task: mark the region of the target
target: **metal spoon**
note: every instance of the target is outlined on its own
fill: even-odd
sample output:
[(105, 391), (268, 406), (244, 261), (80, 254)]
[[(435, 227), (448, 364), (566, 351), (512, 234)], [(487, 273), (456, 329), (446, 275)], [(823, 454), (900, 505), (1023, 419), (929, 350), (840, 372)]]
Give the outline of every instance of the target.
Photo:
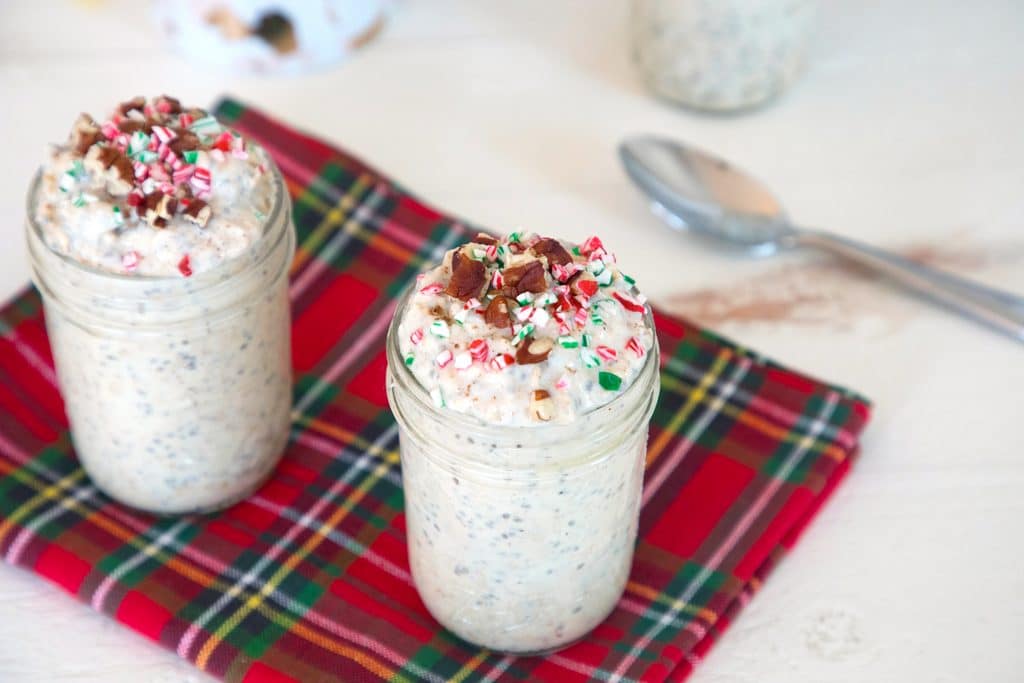
[(619, 154), (628, 175), (652, 201), (652, 210), (672, 228), (688, 230), (739, 246), (753, 254), (770, 254), (780, 249), (798, 247), (816, 247), (846, 258), (884, 274), (893, 280), (946, 307), (1007, 334), (1019, 341), (1024, 341), (1024, 297), (991, 288), (952, 274), (928, 267), (891, 253), (835, 234), (801, 228), (790, 222), (780, 204), (765, 186), (742, 170), (711, 154), (669, 139), (641, 135), (620, 143)]

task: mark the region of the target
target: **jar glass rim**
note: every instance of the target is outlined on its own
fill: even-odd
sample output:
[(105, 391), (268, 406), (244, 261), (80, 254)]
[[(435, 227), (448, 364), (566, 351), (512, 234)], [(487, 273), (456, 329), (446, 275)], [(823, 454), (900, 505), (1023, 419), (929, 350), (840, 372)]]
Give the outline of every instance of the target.
[[(128, 283), (135, 282), (149, 284), (179, 279), (172, 275), (161, 275), (129, 274), (119, 273), (81, 262), (69, 255), (55, 250), (50, 247), (35, 216), (39, 192), (43, 176), (43, 170), (41, 166), (32, 177), (26, 199), (26, 220), (42, 247), (69, 267), (76, 269), (91, 276), (110, 278), (118, 282)], [(272, 159), (264, 152), (268, 163), (267, 168), (272, 177), (273, 203), (264, 221), (259, 239), (251, 245), (249, 249), (258, 249), (263, 245), (272, 227), (279, 224), (281, 212), (289, 209), (288, 197), (283, 178)], [(193, 288), (207, 282), (213, 283), (221, 281), (226, 273), (237, 267), (242, 255), (224, 261), (211, 269), (196, 274), (188, 279)]]
[(654, 381), (658, 381), (658, 372), (660, 355), (651, 307), (646, 305), (645, 321), (653, 336), (652, 348), (645, 356), (645, 361), (635, 379), (624, 391), (607, 402), (591, 408), (577, 415), (574, 420), (567, 422), (552, 422), (524, 425), (506, 425), (487, 422), (467, 413), (439, 408), (433, 402), (429, 394), (401, 359), (397, 332), (404, 309), (410, 298), (416, 283), (414, 278), (404, 289), (398, 300), (386, 337), (386, 353), (389, 369), (400, 388), (413, 398), (418, 408), (451, 424), (455, 428), (469, 431), (500, 430), (503, 434), (536, 436), (543, 432), (555, 438), (560, 434), (578, 430), (580, 422), (602, 412), (610, 411), (632, 402), (637, 404), (628, 413), (638, 410), (645, 404), (640, 400), (648, 389), (649, 375), (654, 374)]

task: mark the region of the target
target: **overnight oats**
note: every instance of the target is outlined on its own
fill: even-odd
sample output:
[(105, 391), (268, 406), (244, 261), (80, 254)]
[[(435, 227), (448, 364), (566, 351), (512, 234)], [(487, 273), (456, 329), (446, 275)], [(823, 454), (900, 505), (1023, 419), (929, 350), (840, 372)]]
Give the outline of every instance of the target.
[(658, 394), (658, 352), (648, 305), (597, 237), (575, 246), (554, 239), (514, 233), (499, 241), (483, 235), (447, 254), (442, 264), (421, 275), (400, 303), (388, 335), (388, 396), (398, 422), (411, 569), (419, 593), (432, 614), (456, 635), (481, 646), (510, 653), (538, 653), (560, 648), (583, 636), (607, 616), (622, 594), (630, 568), (636, 535), (648, 422)]
[(758, 106), (783, 91), (802, 69), (814, 30), (817, 0), (633, 0), (631, 26), (634, 59), (649, 87), (659, 96), (699, 110), (728, 112)]
[(125, 101), (103, 122), (82, 113), (65, 144), (55, 145), (29, 190), (26, 233), (34, 280), (43, 297), (48, 333), (76, 453), (96, 486), (120, 502), (159, 514), (215, 510), (247, 496), (267, 477), (281, 455), (289, 433), (291, 390), (287, 272), (295, 249), (290, 204), (281, 176), (265, 152), (200, 109), (183, 108), (176, 99), (165, 97)]

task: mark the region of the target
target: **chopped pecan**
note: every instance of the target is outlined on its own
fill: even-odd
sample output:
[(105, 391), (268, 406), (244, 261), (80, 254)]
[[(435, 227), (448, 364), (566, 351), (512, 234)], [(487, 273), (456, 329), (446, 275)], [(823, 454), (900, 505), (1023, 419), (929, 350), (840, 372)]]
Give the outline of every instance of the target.
[(497, 295), (488, 304), (483, 315), (486, 323), (499, 329), (510, 328), (512, 324), (509, 299), (501, 295)]
[(154, 104), (157, 110), (163, 113), (172, 114), (177, 114), (181, 112), (182, 108), (179, 100), (165, 94), (158, 97), (154, 102)]
[(549, 392), (545, 390), (535, 390), (532, 392), (529, 410), (532, 418), (539, 421), (548, 421), (554, 416), (554, 403), (550, 396)]
[(548, 338), (535, 339), (528, 334), (523, 340), (517, 348), (516, 355), (516, 362), (523, 365), (539, 363), (546, 360), (553, 347), (553, 341)]
[(193, 198), (189, 202), (183, 213), (185, 219), (197, 225), (201, 228), (206, 226), (211, 215), (211, 209), (207, 203), (201, 199)]
[(154, 192), (145, 196), (143, 201), (137, 208), (139, 215), (151, 225), (155, 227), (161, 228), (166, 226), (168, 221), (174, 214), (177, 202), (172, 196), (164, 194), (160, 192)]
[(130, 135), (137, 131), (142, 131), (148, 134), (151, 130), (151, 126), (148, 122), (132, 118), (127, 118), (118, 123), (118, 130), (125, 134)]
[(471, 240), (473, 243), (487, 245), (494, 245), (498, 244), (498, 240), (486, 234), (481, 232), (479, 233)]
[(134, 181), (134, 169), (130, 159), (116, 148), (100, 145), (93, 145), (88, 151), (84, 160), (87, 169), (102, 175), (106, 181), (106, 189), (112, 196), (124, 196), (132, 189)]
[(199, 150), (201, 146), (200, 138), (194, 133), (184, 128), (171, 127), (177, 136), (169, 142), (168, 146), (175, 154), (180, 155), (187, 151)]
[(101, 134), (99, 126), (88, 114), (82, 113), (75, 122), (70, 136), (69, 143), (72, 149), (79, 154), (85, 155), (91, 146), (101, 138)]
[(146, 98), (138, 96), (127, 101), (123, 102), (118, 106), (117, 110), (122, 116), (126, 116), (130, 111), (135, 110), (143, 113), (146, 103)]
[(518, 295), (525, 292), (539, 293), (547, 290), (547, 283), (545, 277), (545, 269), (538, 259), (524, 264), (507, 268), (502, 271), (505, 287), (512, 287)]
[(534, 253), (539, 256), (544, 256), (547, 258), (549, 265), (555, 263), (564, 265), (573, 261), (572, 255), (568, 252), (558, 240), (551, 238), (542, 238), (535, 243), (531, 248)]
[(472, 259), (462, 254), (461, 249), (452, 253), (451, 268), (451, 276), (446, 291), (449, 295), (464, 301), (479, 295), (487, 282), (486, 269), (483, 263)]

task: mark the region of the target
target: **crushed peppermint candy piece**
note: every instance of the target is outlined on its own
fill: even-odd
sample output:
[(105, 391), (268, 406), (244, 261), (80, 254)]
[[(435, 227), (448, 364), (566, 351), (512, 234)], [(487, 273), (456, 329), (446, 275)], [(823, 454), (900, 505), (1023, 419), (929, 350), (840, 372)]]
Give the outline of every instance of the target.
[(627, 343), (626, 348), (635, 354), (638, 358), (642, 358), (645, 354), (645, 350), (639, 339), (635, 336), (631, 336)]
[(616, 292), (612, 296), (627, 310), (632, 312), (645, 313), (645, 308), (644, 304), (634, 299), (628, 295)]
[(447, 323), (442, 320), (434, 320), (430, 326), (430, 332), (435, 336), (441, 338), (448, 338), (450, 335), (450, 329)]
[(490, 353), (488, 343), (485, 339), (474, 339), (469, 346), (469, 351), (473, 360), (480, 362), (486, 362)]

